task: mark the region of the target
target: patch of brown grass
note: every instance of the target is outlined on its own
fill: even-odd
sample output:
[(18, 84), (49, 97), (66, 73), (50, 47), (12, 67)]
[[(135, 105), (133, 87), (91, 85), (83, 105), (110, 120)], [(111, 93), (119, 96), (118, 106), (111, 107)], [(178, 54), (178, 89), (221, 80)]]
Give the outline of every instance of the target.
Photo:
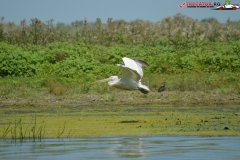
[(63, 92), (64, 94), (66, 90), (66, 86), (65, 86), (59, 82), (55, 81), (57, 80), (52, 79), (48, 79), (45, 85), (49, 90), (49, 93), (56, 95), (56, 96), (63, 95)]

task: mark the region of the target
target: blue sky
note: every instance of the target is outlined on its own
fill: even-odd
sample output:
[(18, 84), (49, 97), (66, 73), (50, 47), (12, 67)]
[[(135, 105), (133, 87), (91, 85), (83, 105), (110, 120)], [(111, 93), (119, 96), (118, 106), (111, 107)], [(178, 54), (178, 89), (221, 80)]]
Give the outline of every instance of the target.
[[(127, 21), (139, 19), (144, 20), (148, 20), (154, 22), (160, 21), (167, 16), (172, 16), (178, 13), (186, 15), (195, 19), (214, 18), (221, 22), (225, 22), (229, 18), (235, 21), (240, 19), (240, 9), (233, 11), (218, 11), (212, 10), (208, 8), (189, 8), (185, 7), (182, 9), (178, 8), (178, 5), (186, 1), (186, 0), (118, 0), (0, 0), (0, 16), (5, 18), (4, 22), (14, 22), (17, 24), (19, 24), (21, 20), (26, 19), (27, 23), (31, 18), (37, 18), (43, 21), (46, 21), (52, 18), (54, 19), (54, 23), (61, 22), (68, 24), (77, 20), (82, 20), (86, 17), (89, 22), (95, 22), (96, 18), (101, 18), (102, 22), (106, 22), (108, 18), (113, 18), (113, 20), (118, 20), (122, 19)], [(190, 0), (187, 2), (219, 2), (222, 4), (226, 1), (222, 0)], [(234, 4), (240, 4), (240, 0), (232, 0), (231, 3)]]

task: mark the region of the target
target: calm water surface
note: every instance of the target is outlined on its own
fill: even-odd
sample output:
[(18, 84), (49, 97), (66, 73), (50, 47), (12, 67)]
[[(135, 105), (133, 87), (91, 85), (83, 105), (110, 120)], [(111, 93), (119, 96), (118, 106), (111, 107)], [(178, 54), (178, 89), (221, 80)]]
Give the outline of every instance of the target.
[(40, 142), (34, 142), (27, 140), (21, 143), (9, 140), (5, 141), (0, 140), (0, 159), (36, 159), (34, 160), (43, 159), (55, 159), (59, 160), (62, 159), (66, 160), (79, 159), (105, 159), (109, 158), (114, 159), (136, 159), (140, 158), (153, 159), (215, 159), (226, 159), (230, 160), (233, 159), (240, 160), (240, 137), (195, 137), (181, 136), (177, 137), (165, 136), (158, 137), (144, 136), (130, 136), (128, 137), (93, 137), (85, 138), (63, 139), (45, 139)]

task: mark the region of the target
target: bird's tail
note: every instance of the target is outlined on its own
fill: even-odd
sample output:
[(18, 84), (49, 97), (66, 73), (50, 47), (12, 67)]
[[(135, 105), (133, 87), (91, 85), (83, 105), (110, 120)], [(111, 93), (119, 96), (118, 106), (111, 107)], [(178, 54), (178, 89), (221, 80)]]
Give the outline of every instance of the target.
[(147, 94), (151, 91), (150, 90), (147, 86), (143, 85), (141, 85), (138, 89), (139, 91), (145, 94)]

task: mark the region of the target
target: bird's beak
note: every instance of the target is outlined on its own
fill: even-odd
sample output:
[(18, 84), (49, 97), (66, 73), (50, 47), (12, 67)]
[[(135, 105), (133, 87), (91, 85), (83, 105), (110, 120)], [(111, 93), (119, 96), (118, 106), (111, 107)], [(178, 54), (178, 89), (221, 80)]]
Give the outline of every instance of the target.
[(111, 80), (110, 78), (106, 78), (106, 79), (95, 81), (98, 83), (107, 82)]

